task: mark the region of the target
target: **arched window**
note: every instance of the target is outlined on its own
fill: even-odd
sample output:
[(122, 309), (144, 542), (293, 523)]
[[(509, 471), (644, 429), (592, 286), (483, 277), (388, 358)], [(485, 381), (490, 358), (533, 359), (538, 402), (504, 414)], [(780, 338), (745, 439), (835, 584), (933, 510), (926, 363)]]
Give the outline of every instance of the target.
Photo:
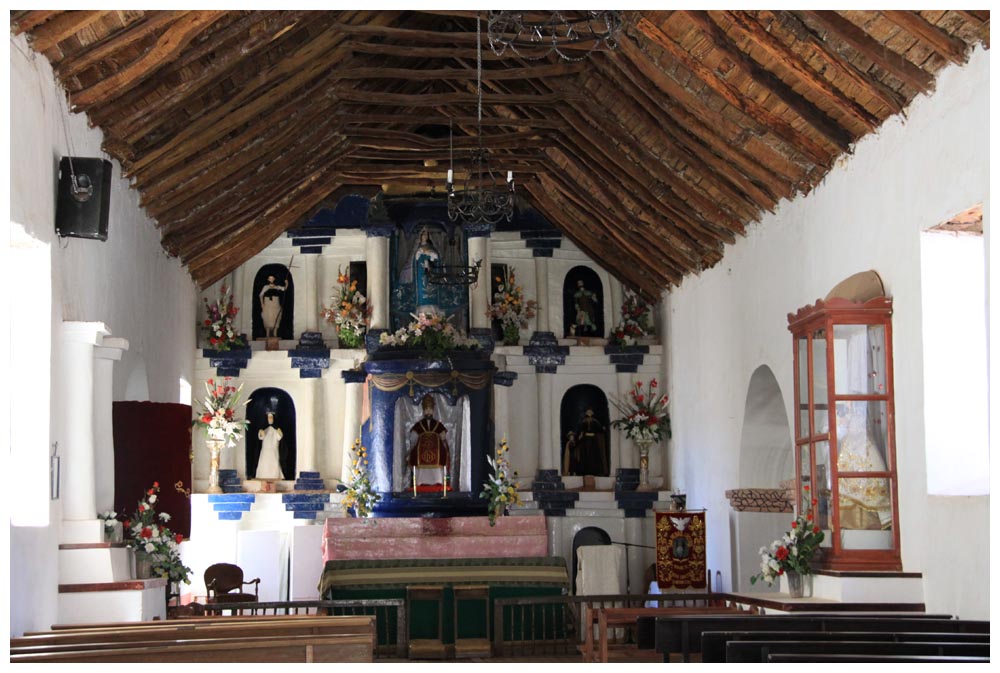
[(797, 476), (796, 505), (798, 513), (811, 512), (817, 525), (826, 531), (826, 549), (820, 564), (831, 569), (864, 569), (901, 570), (895, 449), (891, 315), (892, 299), (884, 296), (880, 279), (873, 271), (853, 276), (836, 287), (826, 298), (789, 315), (789, 329), (793, 334), (796, 408), (795, 421), (796, 472)]

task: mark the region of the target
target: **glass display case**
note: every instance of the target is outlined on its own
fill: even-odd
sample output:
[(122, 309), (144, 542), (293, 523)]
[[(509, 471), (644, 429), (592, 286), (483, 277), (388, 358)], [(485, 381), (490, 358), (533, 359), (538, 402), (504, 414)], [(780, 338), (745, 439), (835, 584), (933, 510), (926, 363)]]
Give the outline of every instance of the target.
[(795, 386), (796, 510), (812, 514), (814, 523), (827, 534), (818, 566), (833, 570), (901, 570), (895, 446), (892, 367), (891, 298), (877, 297), (861, 303), (838, 298), (818, 301), (787, 316), (793, 337)]

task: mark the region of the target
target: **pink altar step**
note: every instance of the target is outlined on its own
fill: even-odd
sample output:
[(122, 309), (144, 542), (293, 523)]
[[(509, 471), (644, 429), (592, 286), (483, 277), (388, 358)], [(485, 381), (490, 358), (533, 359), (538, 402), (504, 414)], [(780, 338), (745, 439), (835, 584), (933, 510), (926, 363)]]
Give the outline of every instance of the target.
[(498, 519), (492, 528), (487, 517), (419, 518), (379, 518), (376, 522), (350, 518), (328, 518), (325, 522), (323, 538), (323, 562), (334, 560), (522, 557), (548, 557), (548, 538), (545, 516), (506, 516)]

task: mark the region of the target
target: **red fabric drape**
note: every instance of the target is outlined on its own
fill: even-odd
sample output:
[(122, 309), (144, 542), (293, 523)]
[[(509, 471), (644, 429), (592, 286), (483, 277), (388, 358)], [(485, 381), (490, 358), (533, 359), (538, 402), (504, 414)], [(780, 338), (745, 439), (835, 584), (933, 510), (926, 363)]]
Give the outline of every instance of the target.
[(113, 423), (115, 466), (115, 511), (126, 516), (131, 516), (145, 491), (158, 481), (161, 488), (155, 511), (168, 513), (172, 518), (166, 525), (174, 532), (189, 537), (191, 518), (189, 498), (177, 488), (190, 492), (192, 487), (191, 446), (191, 405), (126, 401), (113, 403)]

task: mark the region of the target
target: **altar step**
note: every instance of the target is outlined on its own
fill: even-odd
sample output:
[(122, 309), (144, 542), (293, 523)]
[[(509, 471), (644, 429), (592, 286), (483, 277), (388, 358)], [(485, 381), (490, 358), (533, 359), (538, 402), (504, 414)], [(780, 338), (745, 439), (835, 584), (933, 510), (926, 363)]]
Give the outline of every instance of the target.
[(214, 494), (208, 495), (208, 501), (219, 520), (248, 521), (281, 520), (285, 519), (322, 520), (330, 516), (338, 515), (340, 507), (334, 504), (328, 492), (313, 493), (248, 493)]

